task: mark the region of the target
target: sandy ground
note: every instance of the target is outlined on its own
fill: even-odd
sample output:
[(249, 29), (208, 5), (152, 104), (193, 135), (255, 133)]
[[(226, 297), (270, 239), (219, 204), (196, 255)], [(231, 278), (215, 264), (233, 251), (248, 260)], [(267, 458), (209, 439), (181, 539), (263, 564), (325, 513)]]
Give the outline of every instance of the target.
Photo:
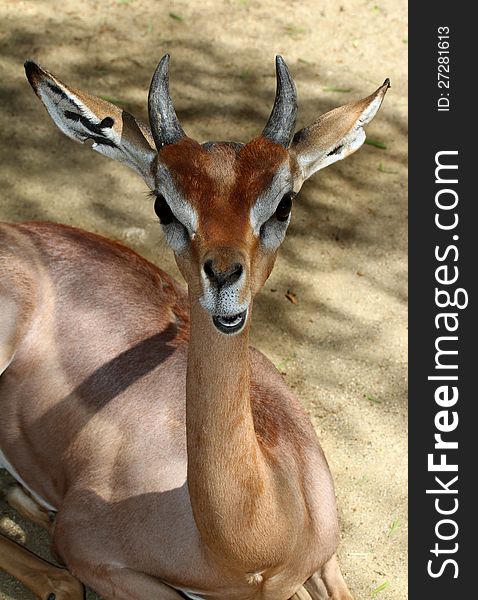
[[(307, 124), (324, 111), (372, 92), (388, 75), (393, 83), (379, 115), (367, 130), (370, 138), (384, 142), (386, 149), (366, 145), (352, 157), (317, 174), (304, 187), (296, 203), (292, 223), (275, 270), (255, 305), (253, 343), (275, 361), (308, 410), (321, 440), (336, 481), (343, 539), (339, 552), (345, 576), (357, 599), (397, 600), (407, 598), (406, 413), (406, 183), (407, 37), (405, 0), (320, 0), (218, 1), (89, 0), (33, 1), (0, 0), (1, 81), (0, 85), (1, 181), (0, 218), (7, 220), (39, 219), (68, 223), (121, 240), (173, 274), (178, 274), (160, 234), (144, 184), (132, 172), (68, 140), (57, 131), (24, 79), (22, 64), (26, 57), (34, 58), (72, 85), (115, 99), (130, 111), (145, 118), (148, 85), (156, 63), (163, 53), (171, 52), (172, 95), (185, 131), (199, 140), (234, 139), (246, 141), (263, 129), (274, 98), (274, 53), (285, 55), (299, 89), (299, 126)], [(0, 501), (0, 529), (46, 557), (48, 553), (47, 537)], [(24, 600), (33, 597), (19, 584), (0, 572), (0, 599)], [(288, 290), (297, 295), (297, 305), (285, 299)], [(7, 481), (6, 473), (0, 472), (0, 483)]]

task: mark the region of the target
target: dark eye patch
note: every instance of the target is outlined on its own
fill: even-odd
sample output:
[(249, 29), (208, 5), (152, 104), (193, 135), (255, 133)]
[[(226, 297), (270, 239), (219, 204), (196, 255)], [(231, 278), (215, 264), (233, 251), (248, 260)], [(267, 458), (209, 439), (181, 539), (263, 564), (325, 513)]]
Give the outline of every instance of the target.
[(276, 209), (275, 215), (278, 221), (286, 221), (290, 214), (292, 206), (292, 193), (288, 193), (283, 196)]
[(342, 149), (344, 146), (342, 145), (340, 145), (336, 147), (326, 155), (328, 157), (334, 154), (338, 154)]
[(174, 215), (171, 210), (163, 195), (157, 193), (154, 205), (154, 210), (160, 221), (162, 225), (167, 225), (173, 222), (175, 219)]

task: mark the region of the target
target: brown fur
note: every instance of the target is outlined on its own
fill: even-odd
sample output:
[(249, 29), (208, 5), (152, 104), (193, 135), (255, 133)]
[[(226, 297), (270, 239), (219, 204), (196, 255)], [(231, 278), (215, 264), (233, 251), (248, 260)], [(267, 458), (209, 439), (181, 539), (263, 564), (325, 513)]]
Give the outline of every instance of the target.
[[(18, 346), (15, 359), (0, 380), (1, 413), (0, 446), (30, 488), (59, 509), (54, 532), (54, 549), (74, 574), (108, 598), (117, 578), (109, 562), (154, 575), (169, 585), (195, 589), (206, 598), (220, 597), (227, 588), (227, 598), (286, 598), (333, 553), (337, 542), (333, 490), (326, 464), (309, 421), (270, 363), (256, 351), (247, 351), (247, 335), (210, 341), (207, 351), (190, 351), (190, 362), (207, 394), (190, 396), (188, 414), (201, 418), (209, 400), (209, 416), (200, 428), (207, 445), (190, 433), (199, 422), (188, 421), (188, 442), (197, 440), (201, 450), (196, 478), (188, 482), (194, 495), (194, 485), (209, 476), (210, 496), (200, 487), (191, 507), (186, 484), (186, 412), (185, 397), (189, 326), (186, 295), (168, 276), (122, 246), (68, 227), (33, 224), (2, 227), (3, 239), (15, 239), (14, 253), (21, 258), (26, 271), (42, 273), (42, 297), (38, 303), (50, 312), (48, 319), (40, 310), (28, 336)], [(229, 342), (237, 344), (235, 368), (240, 373), (242, 356), (250, 373), (252, 420), (247, 415), (246, 378), (241, 397), (225, 402), (228, 380), (235, 380), (223, 358)], [(246, 573), (262, 571), (264, 580), (259, 587), (247, 583)], [(144, 543), (159, 536), (166, 553)], [(209, 450), (215, 451), (222, 444), (218, 462), (206, 460)], [(221, 514), (207, 515), (209, 501), (215, 503)], [(19, 389), (17, 376), (26, 369), (29, 375)], [(245, 454), (247, 438), (253, 442), (254, 451)], [(281, 499), (275, 510), (271, 510), (277, 493)], [(118, 528), (123, 532), (118, 539), (110, 537)], [(205, 345), (211, 333), (197, 341)], [(221, 397), (214, 401), (216, 383)], [(208, 360), (206, 373), (199, 363)], [(210, 377), (213, 365), (217, 376)], [(239, 444), (236, 450), (234, 430)]]
[(184, 138), (177, 143), (163, 148), (159, 156), (161, 162), (166, 165), (174, 176), (176, 184), (190, 204), (199, 211), (199, 229), (202, 238), (207, 239), (209, 248), (220, 246), (244, 247), (248, 249), (252, 237), (248, 228), (250, 210), (260, 193), (268, 187), (278, 168), (289, 160), (288, 152), (283, 147), (259, 136), (237, 152), (227, 144), (215, 144), (212, 149), (207, 149), (189, 138)]
[(250, 211), (259, 194), (268, 187), (278, 169), (289, 162), (289, 154), (285, 148), (260, 136), (243, 147), (237, 149), (226, 143), (218, 143), (209, 148), (205, 148), (190, 138), (184, 138), (174, 145), (166, 146), (159, 152), (159, 159), (174, 176), (177, 187), (199, 214), (198, 235), (193, 240), (187, 257), (177, 257), (178, 265), (190, 288), (200, 289), (198, 278), (199, 270), (207, 258), (214, 258), (225, 271), (238, 260), (246, 268), (246, 279), (243, 291), (244, 298), (249, 289), (254, 296), (272, 271), (276, 253), (266, 254), (260, 253), (258, 238), (251, 232), (249, 216)]

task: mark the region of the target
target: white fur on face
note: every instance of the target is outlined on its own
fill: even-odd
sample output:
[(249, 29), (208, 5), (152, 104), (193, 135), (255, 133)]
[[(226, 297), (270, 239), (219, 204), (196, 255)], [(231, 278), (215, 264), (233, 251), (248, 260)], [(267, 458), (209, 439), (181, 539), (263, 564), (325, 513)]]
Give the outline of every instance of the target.
[(260, 234), (262, 246), (268, 251), (275, 251), (282, 243), (285, 237), (287, 229), (291, 218), (290, 214), (286, 221), (280, 221), (273, 217), (267, 220), (262, 226)]
[(266, 221), (273, 215), (280, 201), (284, 195), (292, 189), (292, 179), (289, 166), (284, 164), (277, 172), (273, 179), (271, 184), (268, 189), (263, 192), (257, 199), (250, 211), (250, 221), (254, 234), (258, 236), (262, 225)]
[(201, 269), (201, 277), (203, 292), (200, 300), (201, 305), (213, 316), (234, 316), (244, 311), (248, 308), (250, 301), (250, 293), (247, 300), (240, 302), (240, 300), (246, 280), (245, 272), (244, 270), (239, 279), (231, 285), (227, 285), (218, 289), (209, 281), (203, 269)]
[(196, 234), (198, 226), (198, 215), (196, 211), (192, 206), (177, 189), (173, 181), (170, 171), (165, 166), (160, 164), (158, 167), (158, 172), (157, 176), (158, 184), (156, 190), (163, 195), (177, 221), (167, 225), (162, 225), (166, 241), (171, 248), (176, 254), (180, 254), (186, 250), (190, 241)]
[(277, 249), (284, 239), (286, 231), (290, 221), (290, 217), (285, 221), (280, 221), (273, 216), (277, 207), (284, 195), (288, 193), (292, 190), (292, 179), (289, 167), (287, 164), (277, 171), (269, 188), (262, 194), (257, 199), (250, 211), (250, 221), (253, 232), (256, 236), (260, 236), (263, 247), (269, 251), (273, 251)]

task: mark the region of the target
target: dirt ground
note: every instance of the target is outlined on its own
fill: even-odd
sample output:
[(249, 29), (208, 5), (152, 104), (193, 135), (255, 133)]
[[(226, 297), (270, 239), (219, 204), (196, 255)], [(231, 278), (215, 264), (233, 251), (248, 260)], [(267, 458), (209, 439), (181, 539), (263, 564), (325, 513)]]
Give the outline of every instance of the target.
[[(130, 171), (67, 139), (55, 128), (24, 78), (22, 62), (32, 57), (72, 85), (109, 98), (145, 119), (148, 84), (160, 56), (171, 53), (171, 90), (178, 114), (186, 132), (197, 140), (248, 140), (262, 130), (271, 108), (275, 89), (273, 54), (282, 53), (294, 75), (299, 93), (299, 126), (303, 126), (328, 109), (371, 93), (388, 75), (393, 83), (381, 110), (367, 131), (370, 139), (384, 143), (386, 149), (365, 144), (359, 152), (315, 175), (304, 187), (295, 205), (292, 223), (274, 272), (255, 304), (253, 343), (273, 360), (309, 411), (335, 477), (342, 531), (340, 557), (346, 579), (357, 600), (374, 597), (384, 600), (401, 600), (407, 597), (407, 454), (406, 381), (407, 206), (406, 202), (407, 102), (407, 5), (405, 0), (239, 0), (165, 1), (141, 0), (0, 0), (0, 89), (1, 175), (0, 220), (49, 220), (72, 224), (122, 241), (179, 278), (174, 263), (163, 241), (143, 182)], [(0, 529), (47, 557), (47, 537), (0, 501)], [(33, 598), (20, 584), (0, 572), (0, 599), (24, 600)], [(288, 291), (296, 295), (296, 305), (285, 298)], [(8, 479), (2, 470), (0, 484)]]

